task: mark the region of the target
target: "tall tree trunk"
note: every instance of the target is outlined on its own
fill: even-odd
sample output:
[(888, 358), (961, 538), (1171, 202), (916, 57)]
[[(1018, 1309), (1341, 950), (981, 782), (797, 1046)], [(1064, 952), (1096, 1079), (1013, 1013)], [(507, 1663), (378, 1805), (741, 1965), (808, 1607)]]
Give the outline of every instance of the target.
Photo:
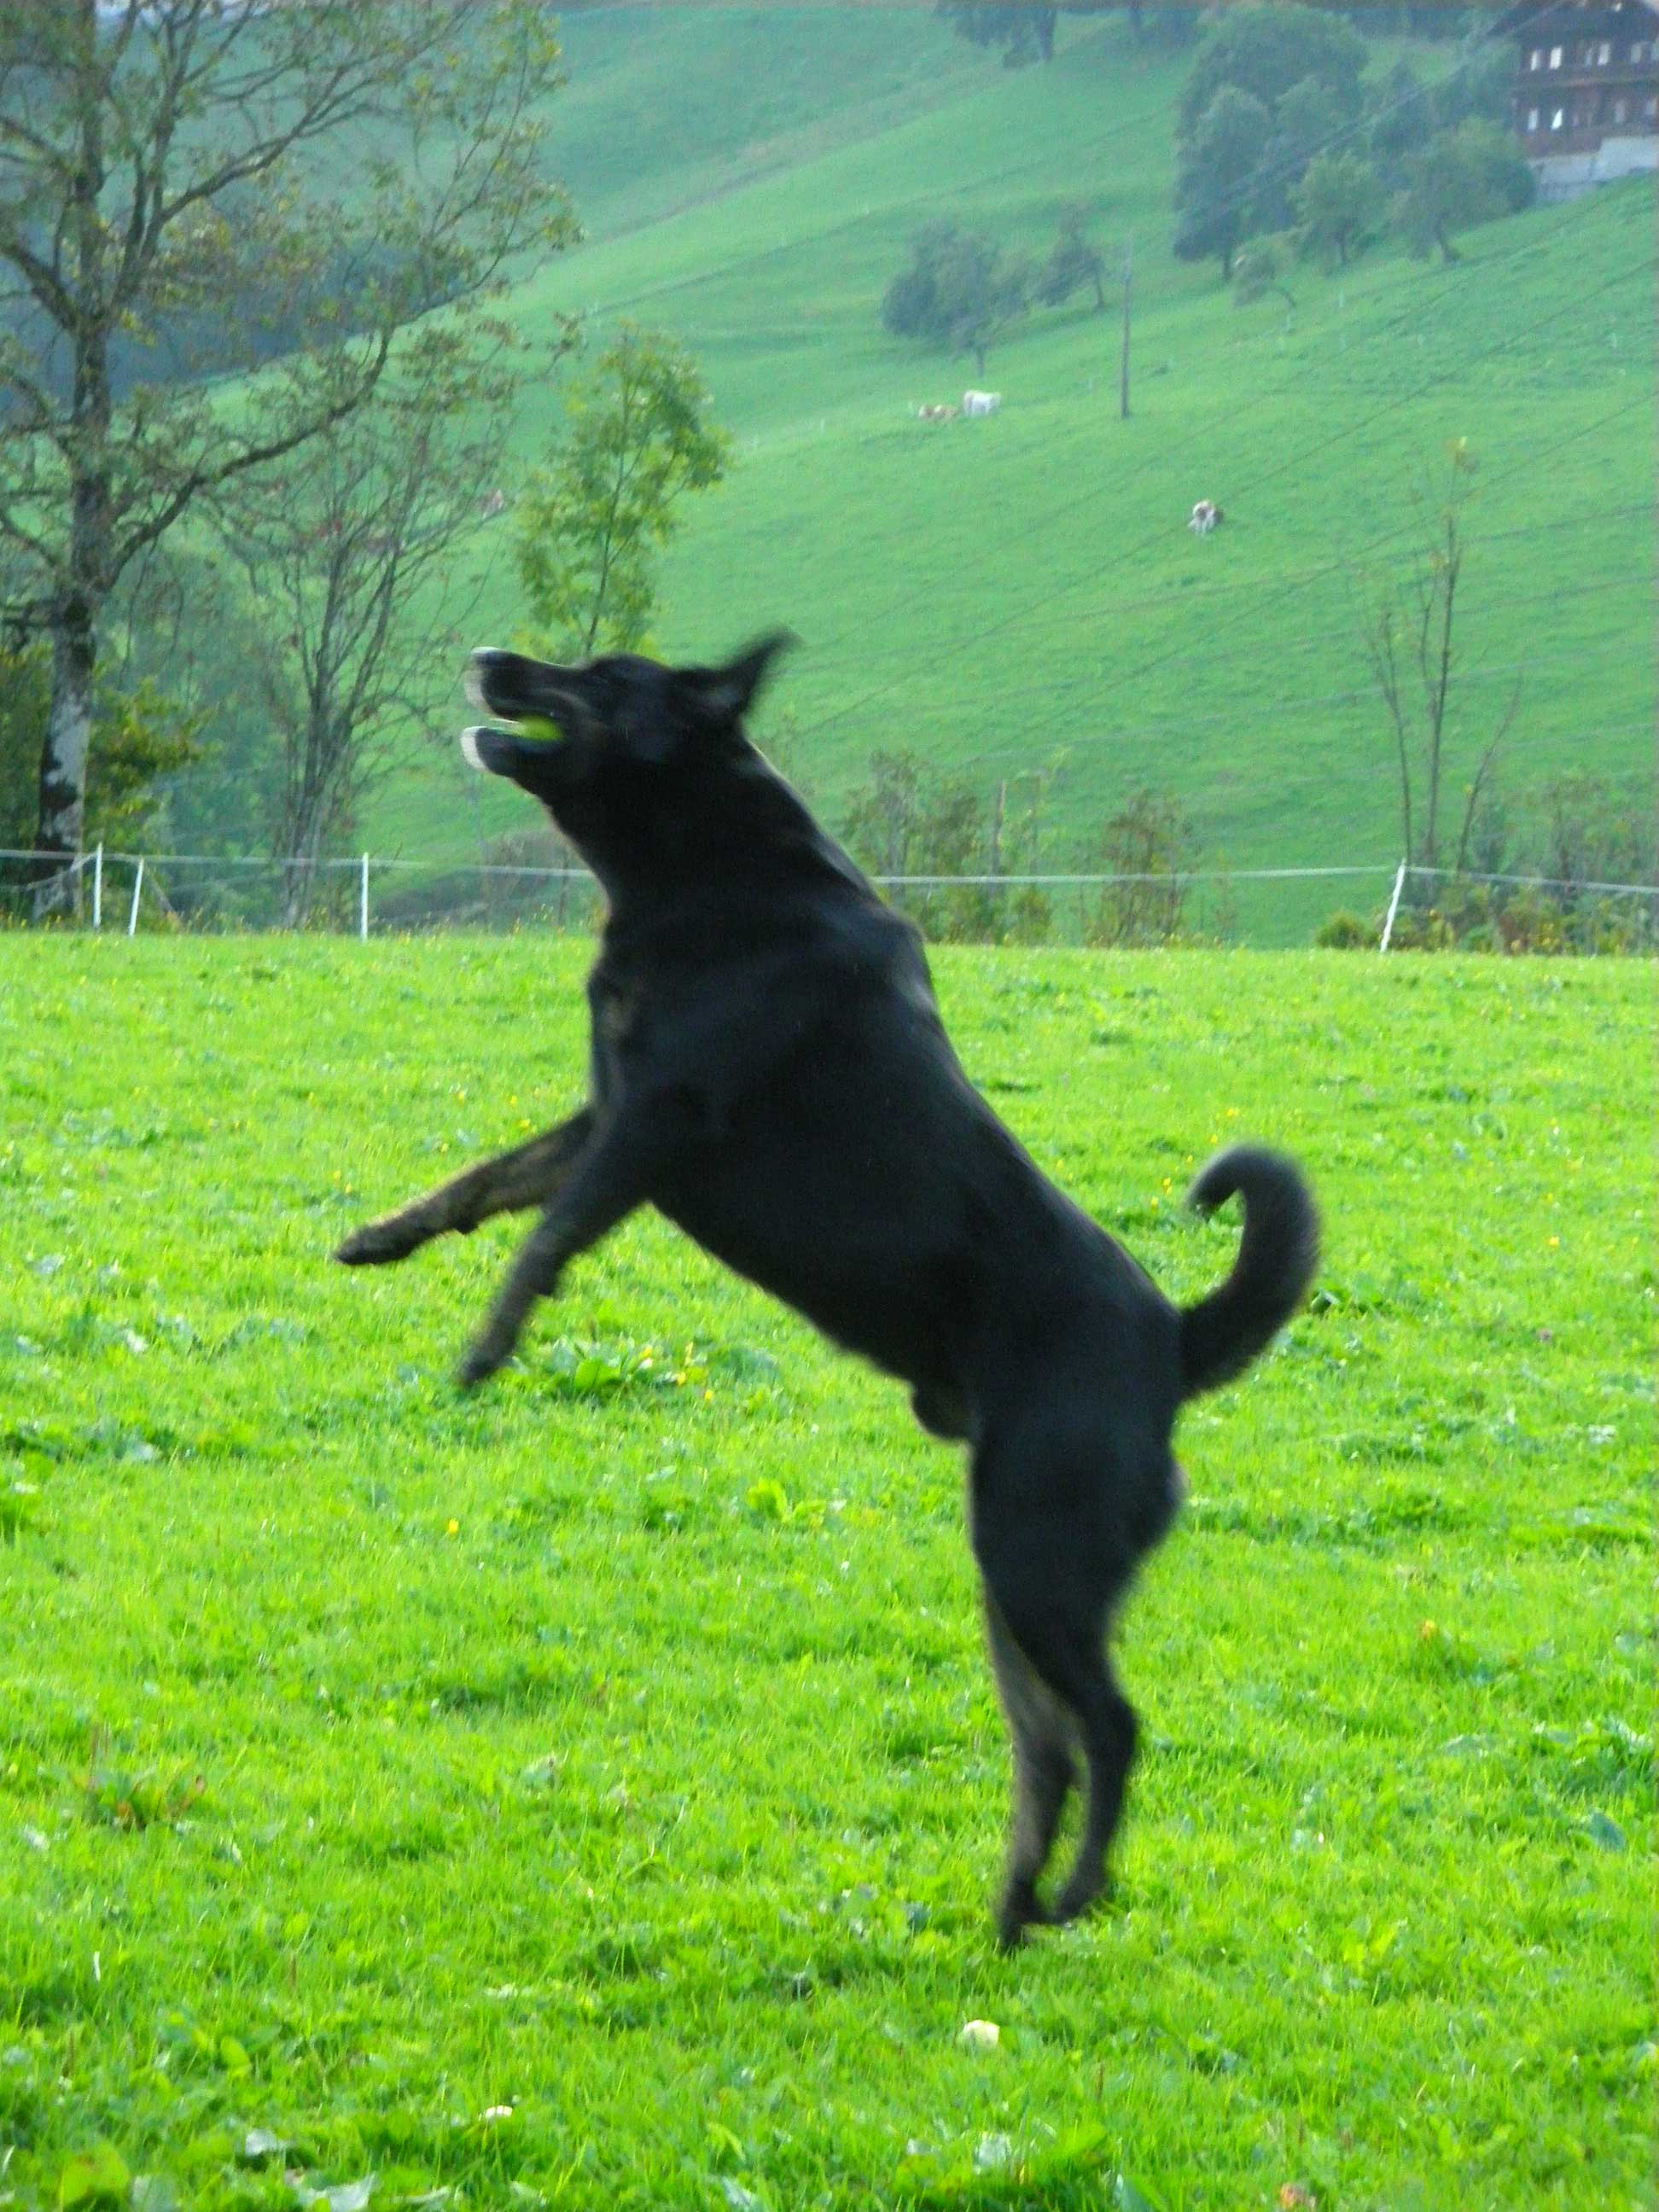
[(304, 753), (282, 823), (281, 838), (283, 852), (282, 927), (301, 929), (308, 922), (315, 896), (322, 849), (333, 813), (336, 788), (331, 727), (313, 701), (308, 718)]
[(79, 910), (80, 874), (72, 868), (83, 844), (86, 775), (90, 738), (96, 649), (93, 611), (85, 596), (77, 593), (55, 606), (52, 619), (52, 657), (51, 700), (40, 772), (38, 824), (33, 842), (43, 857), (35, 902), (36, 914)]
[(82, 849), (98, 625), (106, 596), (111, 554), (111, 495), (108, 451), (112, 409), (104, 315), (107, 247), (98, 204), (106, 179), (96, 0), (74, 0), (76, 88), (80, 100), (76, 166), (66, 223), (77, 297), (93, 305), (74, 335), (70, 539), (52, 617), (52, 696), (40, 764), (36, 848), (46, 856), (35, 908), (40, 914), (79, 906), (79, 873), (69, 871)]
[(311, 855), (290, 860), (285, 862), (283, 878), (283, 901), (280, 927), (286, 930), (295, 930), (303, 927), (308, 918), (315, 884), (315, 858)]

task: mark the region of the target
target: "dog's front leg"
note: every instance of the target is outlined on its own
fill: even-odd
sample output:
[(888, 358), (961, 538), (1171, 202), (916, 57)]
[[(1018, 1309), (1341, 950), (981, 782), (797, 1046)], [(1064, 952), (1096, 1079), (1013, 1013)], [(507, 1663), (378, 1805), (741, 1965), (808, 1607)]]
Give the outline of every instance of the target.
[(592, 1109), (585, 1108), (569, 1120), (516, 1147), (475, 1165), (404, 1208), (357, 1229), (336, 1249), (335, 1260), (349, 1266), (380, 1265), (401, 1260), (435, 1237), (451, 1231), (466, 1234), (497, 1213), (549, 1204), (567, 1179), (592, 1130)]
[(462, 1363), (458, 1379), (468, 1388), (485, 1379), (510, 1357), (529, 1311), (538, 1298), (552, 1295), (566, 1262), (598, 1242), (647, 1198), (653, 1178), (683, 1129), (679, 1101), (658, 1098), (625, 1103), (595, 1132), (566, 1182), (520, 1250), (489, 1319)]

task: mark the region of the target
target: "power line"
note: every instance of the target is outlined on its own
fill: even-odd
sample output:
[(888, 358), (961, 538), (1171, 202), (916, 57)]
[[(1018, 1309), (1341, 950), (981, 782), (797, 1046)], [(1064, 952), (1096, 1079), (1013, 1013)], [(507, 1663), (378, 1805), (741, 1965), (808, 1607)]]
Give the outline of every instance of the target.
[[(1356, 424), (1348, 425), (1302, 453), (1285, 458), (1242, 487), (1243, 495), (1293, 469), (1298, 471), (1386, 416), (1415, 402), (1443, 381), (1452, 370), (1441, 370), (1421, 385), (1377, 408)], [(1166, 540), (1169, 530), (1163, 528), (1100, 569), (1077, 575), (1059, 584), (1048, 583), (1036, 598), (1027, 600), (978, 629), (975, 641), (1002, 633), (1026, 619), (1038, 608), (1052, 600), (1056, 593), (1097, 579)], [(1530, 338), (1540, 329), (1568, 314), (1581, 314), (1585, 302), (1582, 298), (1567, 303), (1554, 314), (1533, 322), (1523, 332), (1514, 332), (1477, 350), (1455, 367), (1464, 372), (1480, 362), (1508, 349), (1522, 337)], [(813, 735), (888, 696), (899, 686), (890, 682), (875, 687), (854, 702), (825, 715), (798, 733), (803, 737)], [(1044, 527), (1097, 499), (1097, 492), (1092, 491), (1044, 519)], [(1361, 551), (1374, 551), (1401, 534), (1405, 524), (1382, 533)], [(1621, 271), (1587, 296), (1593, 299), (1625, 280), (1629, 271)], [(1346, 565), (1341, 560), (1310, 573), (1304, 580), (1314, 580)], [(1569, 433), (1566, 439), (1558, 439), (1554, 449), (1579, 434)], [(1595, 428), (1614, 417), (1600, 418)], [(1528, 456), (1528, 466), (1536, 465)]]
[[(1177, 596), (1181, 605), (1190, 606), (1219, 596), (1234, 602), (1245, 592), (1270, 589), (1286, 581), (1317, 580), (1330, 573), (1328, 563), (1318, 567), (1247, 580), (1229, 577), (1207, 583), (1182, 583), (1176, 593), (1166, 589), (1135, 599), (1110, 602), (1113, 617), (1165, 605)], [(1534, 538), (1565, 529), (1603, 526), (1613, 520), (1652, 518), (1652, 501), (1640, 501), (1624, 507), (1587, 510), (1579, 515), (1510, 526), (1468, 541), (1472, 553), (1519, 538)], [(1589, 595), (1626, 579), (1623, 577), (1595, 579), (1583, 586), (1504, 600), (1505, 610)], [(1097, 580), (1098, 572), (1091, 572), (1057, 586), (1047, 596), (1050, 600)], [(952, 640), (943, 634), (935, 642), (948, 648)], [(976, 639), (984, 630), (977, 626), (972, 633)]]
[[(999, 557), (1092, 503), (1099, 497), (1097, 489), (1092, 488), (1078, 497), (1036, 518), (1019, 532), (998, 538)], [(1456, 287), (1459, 280), (1451, 276), (1437, 294), (1426, 300), (1415, 293), (1410, 304), (1371, 335), (1385, 337), (1390, 331), (1423, 321)], [(1316, 151), (1324, 151), (1419, 96), (1415, 94), (1405, 96), (1374, 117), (1363, 118), (1331, 135)], [(1281, 392), (1263, 392), (1253, 404), (1234, 410), (1227, 417), (1230, 428), (1283, 397)], [(1490, 265), (1498, 269), (1525, 257), (1536, 258), (1536, 241), (1528, 238)], [(889, 605), (886, 621), (930, 596), (930, 587), (924, 586)], [(869, 626), (862, 622), (854, 629), (846, 630), (823, 641), (819, 649), (829, 653)], [(1119, 566), (1162, 541), (1163, 532), (1127, 550), (1113, 565)], [(1589, 202), (1583, 210), (1562, 220), (1555, 237), (1588, 220)], [(1459, 70), (1470, 66), (1468, 60), (1457, 64), (1437, 84), (1448, 83)], [(1282, 467), (1254, 482), (1261, 483), (1282, 471)], [(1142, 477), (1152, 476), (1152, 464), (1139, 472)], [(1256, 186), (1240, 187), (1240, 194)], [(1246, 490), (1255, 488), (1254, 483), (1243, 487)]]
[[(943, 202), (961, 203), (965, 188), (954, 185), (884, 202), (879, 209), (848, 217), (807, 237), (797, 237), (641, 289), (617, 300), (596, 304), (593, 313), (616, 314), (659, 297), (757, 267), (802, 248), (809, 249), (897, 213)], [(1255, 197), (1266, 184), (1277, 183), (1321, 155), (1372, 131), (1378, 123), (1443, 89), (1473, 66), (1480, 55), (1478, 46), (1472, 46), (1431, 83), (1420, 84), (1376, 110), (1361, 112), (1301, 153), (1287, 155), (1279, 164), (1256, 172), (1214, 204), (1219, 212)], [(1081, 159), (1118, 145), (1126, 134), (1176, 110), (1183, 94), (1160, 102), (1118, 124), (1110, 136), (1078, 150)], [(982, 174), (971, 189), (981, 191), (995, 185), (1048, 170), (1047, 162), (1022, 161)], [(1518, 33), (1550, 13), (1545, 3), (1514, 31)]]
[[(1628, 414), (1638, 403), (1627, 403), (1574, 431), (1555, 436), (1552, 454), (1579, 439), (1594, 434)], [(1163, 653), (1114, 679), (1120, 684), (1132, 683), (1166, 665), (1179, 653), (1189, 649), (1184, 647)], [(1332, 574), (1350, 563), (1347, 559), (1339, 559), (1310, 577), (1297, 579), (1273, 593), (1270, 605), (1325, 575)], [(1510, 470), (1493, 473), (1497, 481), (1536, 466), (1533, 455), (1522, 456)], [(1353, 557), (1362, 558), (1399, 534), (1397, 528), (1380, 534)], [(1237, 626), (1237, 617), (1233, 623), (1222, 625), (1222, 634)], [(1248, 611), (1252, 619), (1261, 611), (1259, 605)]]

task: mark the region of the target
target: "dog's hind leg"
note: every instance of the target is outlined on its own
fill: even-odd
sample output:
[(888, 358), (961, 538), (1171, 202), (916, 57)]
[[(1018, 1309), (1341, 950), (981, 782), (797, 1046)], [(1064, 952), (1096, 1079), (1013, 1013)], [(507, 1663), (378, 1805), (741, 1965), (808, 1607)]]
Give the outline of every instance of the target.
[(568, 1177), (592, 1128), (592, 1110), (585, 1108), (569, 1120), (516, 1147), (479, 1164), (401, 1209), (356, 1230), (338, 1247), (333, 1257), (347, 1266), (380, 1265), (403, 1259), (435, 1237), (451, 1231), (466, 1234), (495, 1214), (549, 1204)]
[[(1105, 1886), (1106, 1856), (1120, 1819), (1136, 1739), (1135, 1716), (1110, 1672), (1103, 1637), (1114, 1601), (1133, 1567), (1102, 1511), (1106, 1489), (1092, 1455), (1056, 1446), (1039, 1420), (1016, 1442), (1005, 1437), (975, 1456), (970, 1484), (974, 1546), (988, 1595), (1022, 1667), (1073, 1729), (1088, 1771), (1085, 1831), (1073, 1869), (1047, 1917), (1058, 1923), (1080, 1914)], [(1018, 1858), (1010, 1866), (1011, 1887), (1025, 1865)], [(1026, 1692), (1026, 1710), (1036, 1712), (1035, 1694)]]
[(1085, 1911), (1107, 1886), (1107, 1855), (1120, 1820), (1129, 1771), (1134, 1757), (1138, 1733), (1134, 1711), (1122, 1693), (1107, 1662), (1102, 1659), (1084, 1693), (1079, 1713), (1079, 1729), (1088, 1767), (1088, 1796), (1085, 1829), (1072, 1869), (1054, 1904), (1052, 1917), (1056, 1923), (1066, 1922)]
[(1066, 1799), (1076, 1777), (1071, 1747), (1075, 1730), (1062, 1703), (1045, 1685), (1018, 1644), (988, 1588), (985, 1599), (987, 1636), (992, 1664), (1012, 1741), (1015, 1795), (1007, 1864), (997, 1917), (999, 1941), (1008, 1950), (1020, 1943), (1025, 1927), (1048, 1917), (1036, 1899), (1036, 1886), (1050, 1854)]
[[(1003, 1613), (1005, 1629), (1032, 1685), (1049, 1699), (1049, 1711), (1070, 1723), (1087, 1767), (1087, 1797), (1084, 1831), (1073, 1866), (1049, 1911), (1024, 1915), (1063, 1923), (1082, 1913), (1106, 1887), (1108, 1852), (1120, 1820), (1137, 1735), (1134, 1712), (1119, 1688), (1102, 1647), (1102, 1623), (1091, 1607), (1075, 1602), (1080, 1593), (1062, 1571), (1035, 1602), (1018, 1587), (1028, 1578), (987, 1571), (988, 1594)], [(1019, 1824), (999, 1924), (1005, 1943), (1018, 1938), (1009, 1932), (1010, 1914), (1023, 1908), (1015, 1884), (1024, 1866), (1018, 1853)], [(1042, 1851), (1045, 1859), (1060, 1811), (1058, 1800)], [(1028, 1710), (1036, 1711), (1036, 1694), (1028, 1692)]]

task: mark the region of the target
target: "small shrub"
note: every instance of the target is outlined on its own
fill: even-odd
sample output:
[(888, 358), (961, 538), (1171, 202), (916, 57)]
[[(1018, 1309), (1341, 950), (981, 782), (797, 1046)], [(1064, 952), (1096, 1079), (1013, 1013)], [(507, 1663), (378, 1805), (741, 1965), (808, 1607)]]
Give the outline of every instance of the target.
[(1358, 950), (1376, 945), (1380, 938), (1380, 930), (1351, 910), (1339, 909), (1324, 919), (1316, 928), (1313, 940), (1316, 946), (1326, 949)]

